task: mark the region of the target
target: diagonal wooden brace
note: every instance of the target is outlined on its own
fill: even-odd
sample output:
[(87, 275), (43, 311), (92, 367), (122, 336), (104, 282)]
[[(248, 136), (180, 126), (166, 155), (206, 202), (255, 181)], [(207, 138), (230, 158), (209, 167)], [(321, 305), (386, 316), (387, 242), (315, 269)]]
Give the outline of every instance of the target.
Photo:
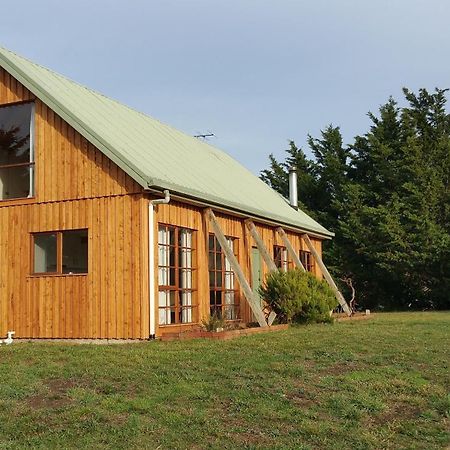
[(252, 220), (248, 219), (245, 222), (248, 229), (256, 244), (259, 251), (269, 270), (270, 271), (276, 271), (277, 267), (258, 232)]
[(333, 291), (336, 297), (343, 309), (347, 314), (349, 316), (353, 315), (347, 303), (342, 294), (339, 290), (329, 272), (322, 259), (313, 245), (308, 235), (305, 234), (301, 236), (305, 242), (323, 274), (325, 279)]
[[(255, 242), (260, 253), (268, 268), (270, 272), (277, 271), (277, 267), (258, 232), (255, 225), (251, 219), (247, 219), (245, 222), (248, 229)], [(269, 326), (272, 324), (276, 317), (276, 313), (273, 311), (271, 311), (267, 319)]]
[(212, 226), (212, 229), (233, 271), (237, 278), (246, 299), (256, 319), (261, 327), (267, 327), (268, 325), (266, 321), (265, 316), (258, 299), (254, 296), (253, 292), (236, 257), (228, 244), (225, 236), (213, 212), (209, 207), (204, 211)]
[(276, 231), (278, 232), (294, 263), (296, 267), (301, 269), (305, 272), (305, 269), (291, 243), (283, 228), (282, 227), (278, 227)]

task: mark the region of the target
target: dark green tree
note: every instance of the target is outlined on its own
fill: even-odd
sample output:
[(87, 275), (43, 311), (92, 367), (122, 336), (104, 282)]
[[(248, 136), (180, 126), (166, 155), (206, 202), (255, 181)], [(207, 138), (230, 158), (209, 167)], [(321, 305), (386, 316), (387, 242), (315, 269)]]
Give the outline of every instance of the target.
[(308, 144), (315, 158), (309, 161), (293, 142), (285, 163), (279, 163), (272, 157), (271, 168), (263, 173), (263, 179), (285, 196), (287, 192), (287, 167), (298, 162), (299, 172), (304, 173), (301, 187), (299, 181), (299, 194), (306, 211), (337, 234), (331, 244), (325, 246), (325, 256), (336, 278), (352, 278), (357, 289), (359, 303), (366, 307), (381, 306), (393, 308), (439, 308), (450, 307), (450, 187), (450, 117), (446, 112), (446, 90), (437, 89), (432, 94), (423, 88), (416, 94), (404, 89), (407, 106), (401, 109), (392, 98), (380, 108), (377, 115), (369, 113), (372, 124), (367, 134), (357, 136), (350, 146), (344, 148), (339, 128), (328, 126), (317, 140), (308, 135)]
[[(320, 139), (308, 135), (308, 144), (314, 159), (308, 159), (302, 149), (298, 148), (292, 140), (284, 162), (279, 162), (270, 154), (270, 168), (265, 170), (261, 174), (261, 178), (272, 187), (287, 198), (289, 193), (288, 180), (288, 171), (291, 166), (296, 166), (298, 175), (299, 206), (312, 217), (329, 229), (335, 231), (339, 224), (340, 212), (339, 208), (342, 195), (342, 190), (348, 176), (348, 165), (350, 153), (349, 149), (343, 146), (343, 140), (339, 127), (328, 125), (321, 133)], [(346, 265), (341, 253), (341, 235), (337, 234), (334, 240), (324, 242), (324, 254), (328, 267), (338, 279), (351, 277), (350, 269)]]

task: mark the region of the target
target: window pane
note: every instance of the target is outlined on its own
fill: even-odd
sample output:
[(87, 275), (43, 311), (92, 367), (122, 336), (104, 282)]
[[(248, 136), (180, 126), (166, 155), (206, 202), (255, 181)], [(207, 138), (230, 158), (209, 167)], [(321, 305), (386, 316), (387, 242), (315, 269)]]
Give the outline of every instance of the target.
[(189, 269), (181, 269), (179, 272), (179, 287), (182, 289), (191, 289), (192, 287), (192, 271)]
[(184, 306), (192, 306), (192, 292), (190, 291), (185, 291), (187, 292), (182, 292), (181, 297), (181, 305)]
[(231, 290), (229, 289), (234, 289), (234, 273), (232, 272), (225, 272), (225, 289)]
[(222, 270), (222, 253), (216, 253), (215, 256), (215, 266), (216, 270)]
[(163, 245), (159, 245), (158, 251), (159, 255), (158, 254), (159, 261), (159, 265), (162, 266), (168, 266), (169, 258), (169, 247)]
[(211, 316), (215, 316), (219, 318), (222, 318), (222, 310), (221, 306), (211, 306), (210, 309), (210, 314)]
[(176, 273), (176, 269), (174, 268), (170, 268), (169, 271), (169, 276), (168, 285), (171, 286), (175, 286), (177, 285), (176, 280), (176, 276), (175, 278)]
[(214, 270), (215, 267), (214, 262), (215, 262), (214, 253), (209, 253), (208, 256), (208, 266), (209, 270)]
[(225, 292), (224, 297), (226, 306), (227, 305), (234, 305), (234, 302), (235, 294), (232, 290), (231, 292)]
[(176, 245), (175, 244), (175, 229), (171, 228), (168, 227), (169, 236), (168, 243), (169, 244), (172, 246)]
[(158, 243), (161, 244), (165, 245), (169, 245), (169, 235), (173, 233), (173, 232), (169, 227), (165, 226), (159, 226), (158, 229)]
[(159, 285), (162, 286), (168, 286), (169, 284), (168, 277), (169, 273), (169, 269), (165, 267), (159, 267), (158, 274), (159, 274), (158, 277)]
[(0, 107), (0, 165), (6, 165), (30, 162), (30, 133), (31, 123), (32, 103), (27, 104), (6, 106), (7, 107)]
[(169, 247), (169, 264), (171, 267), (175, 267), (175, 248), (173, 247)]
[(30, 166), (18, 166), (20, 167), (2, 168), (0, 166), (0, 200), (19, 198), (25, 198), (29, 196), (30, 192)]
[(223, 309), (223, 318), (226, 320), (235, 320), (236, 318), (235, 307), (233, 306), (225, 306)]
[(159, 294), (159, 307), (165, 307), (170, 306), (169, 299), (170, 299), (169, 295), (170, 291), (166, 291), (168, 290), (164, 291), (160, 291)]
[(179, 236), (179, 246), (189, 248), (193, 247), (192, 246), (192, 231), (187, 229), (180, 229)]
[(53, 273), (57, 271), (57, 241), (56, 234), (40, 234), (34, 236), (34, 273)]
[(188, 268), (192, 267), (192, 250), (191, 250), (187, 248), (180, 248), (179, 251), (179, 266), (183, 268)]
[(170, 320), (170, 315), (168, 318), (168, 314), (167, 314), (169, 310), (163, 309), (159, 309), (159, 324), (161, 325), (165, 325), (169, 323), (168, 320)]
[(178, 292), (174, 291), (170, 291), (170, 305), (171, 307), (175, 307), (177, 303)]
[(192, 308), (188, 307), (190, 308), (184, 308), (182, 309), (182, 313), (181, 322), (184, 323), (191, 323), (193, 320), (193, 312)]
[(76, 230), (74, 231), (63, 231), (62, 266), (63, 273), (88, 273), (88, 234), (87, 230)]
[(313, 263), (311, 255), (311, 253), (307, 251), (301, 250), (300, 253), (300, 259), (303, 265), (307, 271), (313, 271)]

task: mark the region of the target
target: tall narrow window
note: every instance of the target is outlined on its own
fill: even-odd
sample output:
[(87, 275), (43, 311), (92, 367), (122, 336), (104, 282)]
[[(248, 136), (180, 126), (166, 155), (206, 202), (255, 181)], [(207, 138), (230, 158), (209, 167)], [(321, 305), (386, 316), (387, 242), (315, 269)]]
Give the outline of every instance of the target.
[(57, 273), (57, 233), (42, 233), (34, 235), (34, 273)]
[(34, 169), (33, 138), (33, 103), (24, 103), (26, 104), (4, 105), (0, 105), (0, 200), (32, 197), (34, 194)]
[(160, 225), (158, 231), (158, 267), (159, 289), (159, 325), (165, 325), (183, 323), (190, 323), (194, 321), (194, 315), (193, 311), (195, 306), (193, 301), (194, 289), (194, 258), (193, 231), (188, 229), (163, 225)]
[(274, 261), (277, 268), (286, 271), (290, 268), (290, 262), (288, 259), (288, 253), (286, 247), (282, 246), (274, 245), (273, 249), (274, 253)]
[(87, 230), (72, 230), (70, 231), (66, 231), (62, 233), (62, 271), (64, 274), (87, 273), (88, 271), (88, 234)]
[[(209, 237), (209, 274), (210, 284), (210, 314), (222, 317), (227, 320), (234, 320), (239, 318), (239, 291), (237, 287), (234, 273), (228, 260), (223, 252), (217, 239), (212, 233)], [(236, 254), (237, 248), (237, 243), (235, 239), (227, 237), (227, 242), (232, 251)]]
[(314, 270), (314, 264), (311, 252), (302, 250), (300, 250), (299, 257), (302, 264), (306, 271), (311, 272), (315, 271)]

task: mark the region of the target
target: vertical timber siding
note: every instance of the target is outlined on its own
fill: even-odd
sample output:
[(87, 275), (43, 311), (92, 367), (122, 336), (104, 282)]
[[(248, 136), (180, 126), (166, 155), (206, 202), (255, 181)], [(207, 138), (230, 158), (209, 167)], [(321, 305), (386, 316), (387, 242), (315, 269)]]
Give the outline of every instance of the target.
[[(208, 243), (209, 225), (203, 218), (203, 209), (173, 201), (167, 205), (158, 205), (155, 209), (156, 222), (155, 227), (155, 237), (156, 233), (157, 222), (190, 228), (197, 231), (197, 240), (196, 244), (197, 254), (197, 290), (195, 298), (198, 306), (199, 318), (200, 323), (209, 316), (209, 285), (208, 262)], [(251, 283), (251, 248), (256, 245), (247, 228), (243, 219), (220, 213), (216, 211), (216, 217), (225, 235), (238, 239), (238, 260), (248, 281)], [(255, 225), (269, 252), (273, 257), (273, 245), (284, 245), (275, 228), (259, 224), (255, 220)], [(286, 232), (296, 252), (307, 249), (306, 245), (301, 237), (301, 233), (294, 233), (290, 231)], [(240, 294), (241, 317), (244, 322), (253, 321), (252, 314), (242, 292)], [(184, 329), (190, 327), (185, 325), (172, 325), (161, 327), (157, 326), (157, 336), (166, 331), (172, 332), (176, 329)], [(311, 240), (321, 255), (321, 244), (320, 240), (313, 238)], [(157, 268), (155, 268), (155, 282), (156, 298), (158, 293)], [(322, 274), (315, 264), (315, 275), (321, 278)], [(262, 262), (263, 276), (268, 272), (267, 267)], [(158, 255), (157, 241), (155, 241), (155, 255)], [(158, 305), (156, 305), (156, 318), (158, 318)]]
[[(31, 100), (35, 100), (35, 199), (0, 201), (0, 336), (5, 335), (7, 330), (14, 330), (17, 338), (146, 338), (149, 334), (148, 326), (147, 233), (147, 202), (143, 197), (141, 187), (64, 121), (0, 67), (0, 104), (4, 104)], [(89, 273), (85, 275), (66, 275), (32, 276), (31, 245), (31, 232), (70, 230), (87, 227), (89, 236)]]

